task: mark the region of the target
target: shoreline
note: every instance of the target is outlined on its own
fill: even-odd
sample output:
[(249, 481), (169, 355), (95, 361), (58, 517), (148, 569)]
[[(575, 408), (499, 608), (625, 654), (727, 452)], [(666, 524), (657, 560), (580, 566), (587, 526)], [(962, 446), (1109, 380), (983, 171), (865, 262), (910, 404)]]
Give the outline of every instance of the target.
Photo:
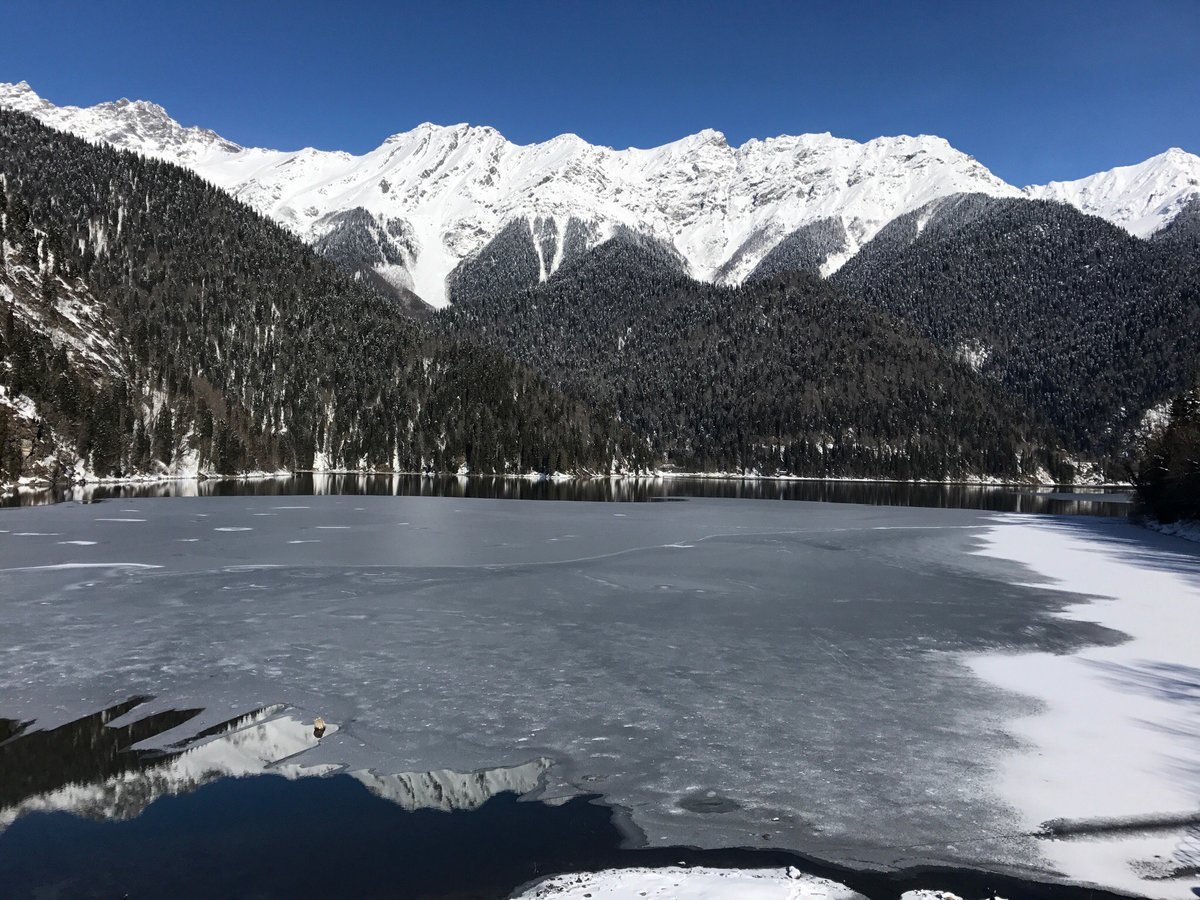
[(280, 480), (301, 476), (326, 477), (330, 476), (447, 478), (566, 482), (603, 481), (626, 482), (694, 480), (797, 483), (867, 484), (995, 488), (1014, 488), (1133, 489), (1130, 482), (1109, 482), (1065, 483), (1045, 481), (1015, 481), (986, 476), (962, 479), (896, 479), (879, 477), (833, 476), (766, 475), (755, 473), (702, 472), (661, 472), (602, 474), (534, 473), (518, 474), (512, 473), (428, 472), (333, 469), (323, 470), (302, 469), (288, 471), (229, 474), (203, 473), (192, 475), (140, 475), (63, 481), (29, 477), (13, 482), (0, 483), (0, 497), (21, 491), (43, 491), (72, 488), (142, 486), (190, 482), (246, 482)]

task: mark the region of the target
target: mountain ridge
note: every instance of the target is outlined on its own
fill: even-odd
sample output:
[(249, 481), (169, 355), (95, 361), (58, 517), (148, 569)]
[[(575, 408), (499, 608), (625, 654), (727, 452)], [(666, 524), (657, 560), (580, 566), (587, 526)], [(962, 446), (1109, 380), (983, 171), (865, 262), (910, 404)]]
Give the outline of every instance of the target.
[(709, 128), (659, 147), (616, 149), (592, 145), (572, 133), (529, 145), (515, 145), (490, 126), (424, 124), (389, 136), (376, 148), (360, 155), (307, 148), (290, 152), (240, 146), (205, 128), (180, 126), (156, 103), (122, 100), (86, 108), (54, 106), (24, 83), (0, 85), (0, 103), (29, 113), (55, 128), (186, 166), (314, 245), (346, 219), (339, 214), (362, 212), (375, 220), (348, 238), (359, 245), (391, 229), (405, 236), (398, 261), (379, 260), (374, 267), (384, 281), (439, 308), (449, 302), (448, 278), (458, 265), (480, 252), (515, 220), (553, 222), (553, 235), (544, 238), (543, 281), (556, 271), (570, 220), (587, 225), (589, 247), (611, 237), (618, 227), (633, 228), (674, 247), (697, 280), (740, 285), (790, 234), (826, 219), (840, 225), (846, 239), (813, 265), (830, 276), (890, 221), (935, 199), (958, 193), (1059, 200), (1113, 221), (1142, 238), (1164, 226), (1200, 189), (1200, 157), (1174, 149), (1144, 162), (1076, 180), (1020, 189), (1007, 183), (939, 137), (931, 135), (880, 137), (862, 143), (824, 133), (750, 139), (733, 148), (721, 133)]

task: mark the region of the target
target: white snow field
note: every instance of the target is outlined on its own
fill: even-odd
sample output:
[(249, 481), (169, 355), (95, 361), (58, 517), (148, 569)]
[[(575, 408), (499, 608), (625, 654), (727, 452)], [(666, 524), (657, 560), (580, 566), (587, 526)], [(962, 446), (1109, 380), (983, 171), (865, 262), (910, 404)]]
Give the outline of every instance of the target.
[(888, 136), (860, 143), (825, 133), (754, 139), (732, 148), (721, 133), (708, 129), (660, 147), (617, 149), (592, 145), (571, 133), (532, 145), (515, 145), (491, 127), (424, 124), (387, 138), (379, 147), (362, 155), (308, 148), (292, 151), (242, 147), (204, 128), (182, 126), (153, 102), (123, 100), (84, 108), (53, 105), (24, 82), (0, 85), (0, 105), (29, 113), (52, 127), (186, 167), (312, 243), (329, 232), (347, 210), (364, 209), (397, 247), (402, 261), (377, 266), (382, 276), (438, 307), (448, 303), (446, 279), (458, 263), (474, 255), (514, 220), (528, 225), (543, 280), (559, 268), (573, 239), (590, 247), (609, 238), (620, 225), (653, 236), (673, 248), (698, 280), (737, 284), (787, 235), (803, 226), (831, 218), (845, 230), (844, 246), (827, 256), (821, 273), (831, 275), (892, 219), (940, 198), (963, 192), (1064, 201), (1144, 237), (1168, 223), (1200, 190), (1200, 157), (1175, 148), (1143, 162), (1072, 181), (1020, 189), (997, 177), (978, 161), (936, 136)]
[[(678, 900), (816, 900), (864, 900), (862, 895), (837, 882), (801, 873), (795, 867), (747, 870), (698, 867), (665, 867), (661, 868), (633, 868), (587, 873), (573, 873), (548, 878), (519, 895), (522, 900), (584, 900), (634, 900), (642, 897)], [(900, 900), (962, 900), (956, 894), (938, 890), (904, 891)]]
[(1120, 645), (1084, 648), (1072, 654), (1028, 653), (983, 655), (970, 661), (974, 671), (1000, 687), (1039, 698), (1041, 710), (1006, 726), (1023, 744), (1005, 759), (998, 788), (1021, 812), (1023, 824), (1031, 828), (1055, 820), (1087, 826), (1143, 821), (1193, 821), (1189, 824), (1153, 830), (1097, 828), (1092, 832), (1045, 842), (1042, 849), (1055, 868), (1076, 879), (1089, 880), (1135, 892), (1171, 896), (1187, 894), (1178, 883), (1148, 888), (1145, 876), (1165, 875), (1188, 864), (1200, 866), (1200, 557), (1179, 538), (1164, 538), (1131, 526), (1010, 518), (985, 537), (984, 555), (1023, 563), (1033, 572), (1029, 581), (1086, 595), (1057, 614), (1065, 619), (1094, 622), (1129, 636)]
[[(1197, 812), (1200, 546), (1112, 520), (1009, 516), (966, 510), (712, 499), (614, 504), (362, 496), (244, 497), (137, 500), (0, 509), (0, 716), (53, 726), (145, 693), (156, 697), (137, 711), (205, 707), (190, 733), (252, 710), (283, 703), (300, 722), (323, 716), (331, 730), (315, 747), (283, 716), (268, 722), (261, 748), (198, 750), (173, 766), (185, 787), (212, 756), (216, 771), (349, 771), (384, 796), (420, 795), (428, 778), (393, 773), (495, 772), (486, 790), (529, 790), (543, 801), (594, 792), (621, 811), (633, 840), (650, 846), (785, 848), (841, 864), (889, 869), (940, 863), (1120, 888), (1155, 897), (1187, 897), (1189, 818)], [(32, 808), (71, 808), (72, 795), (32, 800)], [(105, 790), (78, 791), (91, 816)], [(1111, 828), (1139, 817), (1150, 822), (1137, 831)], [(1039, 834), (1046, 823), (1060, 822), (1054, 839)]]

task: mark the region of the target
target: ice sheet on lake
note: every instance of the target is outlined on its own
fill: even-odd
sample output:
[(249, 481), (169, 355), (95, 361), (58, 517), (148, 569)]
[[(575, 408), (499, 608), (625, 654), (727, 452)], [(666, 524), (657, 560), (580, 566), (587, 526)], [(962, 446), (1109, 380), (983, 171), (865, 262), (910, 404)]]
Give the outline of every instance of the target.
[[(1062, 654), (1123, 640), (1122, 634), (1080, 619), (1052, 615), (1074, 599), (1030, 580), (1013, 562), (974, 553), (984, 538), (1017, 527), (988, 514), (969, 511), (720, 500), (614, 506), (408, 497), (313, 497), (306, 508), (246, 504), (245, 497), (136, 501), (141, 526), (99, 522), (104, 504), (4, 510), (7, 526), (62, 536), (0, 541), (0, 567), (136, 561), (162, 569), (41, 570), (6, 573), (0, 665), (7, 715), (53, 723), (136, 693), (157, 694), (159, 703), (231, 712), (282, 702), (341, 724), (342, 731), (302, 754), (303, 764), (372, 772), (473, 771), (553, 759), (541, 797), (596, 792), (628, 810), (650, 844), (784, 847), (847, 862), (897, 866), (939, 861), (1003, 867), (1045, 866), (1043, 842), (1029, 835), (1029, 818), (1005, 798), (1003, 766), (1019, 745), (1008, 724), (1038, 711), (1035, 700), (983, 681), (963, 661), (996, 651)], [(63, 546), (62, 538), (99, 541), (96, 546)], [(253, 532), (213, 532), (211, 521)]]

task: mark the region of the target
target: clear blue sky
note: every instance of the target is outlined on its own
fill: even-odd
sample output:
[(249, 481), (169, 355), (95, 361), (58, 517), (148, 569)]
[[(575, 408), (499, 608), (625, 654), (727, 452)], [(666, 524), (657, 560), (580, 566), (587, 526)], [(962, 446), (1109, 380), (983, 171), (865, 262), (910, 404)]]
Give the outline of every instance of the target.
[(818, 131), (862, 140), (883, 134), (938, 133), (1014, 184), (1074, 177), (1143, 159), (1174, 145), (1200, 153), (1200, 0), (1009, 0), (1005, 2), (844, 0), (840, 2), (498, 2), (195, 2), (60, 2), (56, 0), (0, 0), (0, 81), (25, 80), (54, 103), (86, 105), (123, 96), (155, 100), (184, 124), (202, 124), (241, 144), (288, 148), (313, 146), (361, 152), (421, 122), (490, 124), (521, 144), (572, 131), (593, 142), (620, 147), (657, 145), (709, 126), (723, 131), (735, 145), (751, 137)]

